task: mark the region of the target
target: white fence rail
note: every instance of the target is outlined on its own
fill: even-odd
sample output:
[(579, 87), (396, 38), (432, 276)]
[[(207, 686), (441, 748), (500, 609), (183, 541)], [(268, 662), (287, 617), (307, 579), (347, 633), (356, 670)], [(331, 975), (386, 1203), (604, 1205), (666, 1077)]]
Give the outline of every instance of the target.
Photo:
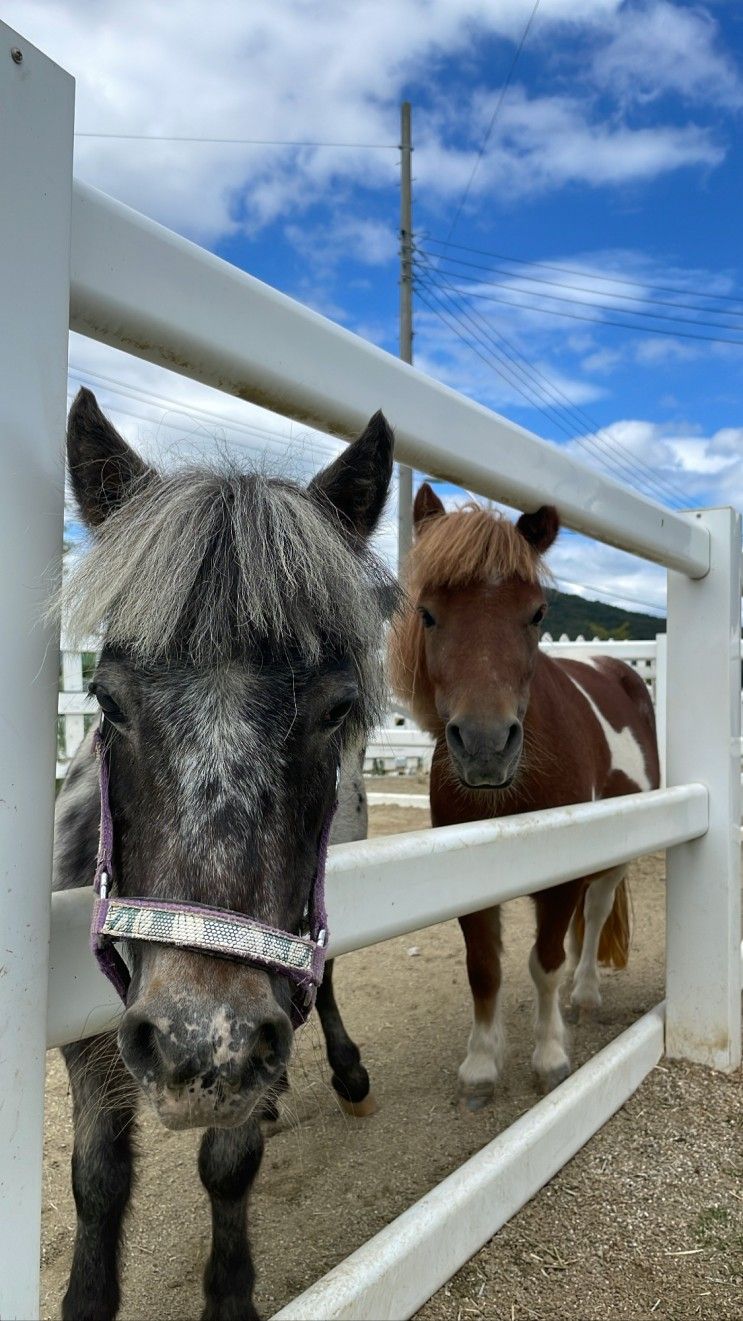
[[(552, 639), (547, 633), (541, 642), (542, 650), (553, 656), (581, 659), (598, 656), (610, 656), (628, 663), (646, 682), (656, 709), (662, 765), (665, 779), (665, 731), (667, 696), (666, 683), (666, 637), (660, 633), (655, 640), (635, 641)], [(58, 733), (57, 780), (62, 779), (90, 721), (94, 719), (95, 703), (86, 693), (85, 659), (91, 664), (99, 645), (96, 639), (88, 639), (82, 648), (74, 648), (63, 636), (61, 658), (61, 684), (58, 703)], [(416, 727), (409, 717), (403, 726), (387, 725), (376, 730), (367, 744), (364, 767), (365, 773), (426, 772), (430, 769), (434, 743), (430, 736)]]
[[(52, 636), (37, 625), (48, 567), (60, 549), (67, 309), (73, 329), (345, 438), (381, 405), (396, 426), (398, 459), (524, 509), (554, 501), (567, 525), (669, 568), (668, 788), (653, 794), (336, 849), (331, 862), (330, 910), (335, 953), (505, 898), (652, 848), (668, 846), (666, 1051), (730, 1070), (740, 1060), (740, 519), (731, 509), (674, 513), (645, 499), (182, 239), (93, 190), (72, 182), (73, 87), (70, 78), (5, 25), (0, 25), (0, 105), (3, 111), (0, 267), (4, 300), (14, 313), (0, 322), (0, 448), (4, 481), (0, 486), (0, 608), (4, 625), (0, 651), (0, 854), (4, 976), (0, 981), (0, 1049), (7, 1086), (0, 1109), (0, 1315), (5, 1320), (37, 1316), (44, 1048), (88, 1030), (112, 1009), (86, 950), (89, 892), (54, 897), (48, 1010), (49, 877), (53, 794), (51, 731), (57, 684)], [(376, 1240), (284, 1310), (282, 1317), (403, 1317), (419, 1304), (500, 1222), (492, 1197), (509, 1182), (508, 1214), (559, 1167), (647, 1074), (661, 1051), (661, 1011), (636, 1025), (499, 1139), (495, 1157), (489, 1147)], [(65, 689), (70, 747), (86, 712), (77, 689)]]
[[(87, 696), (84, 661), (95, 656), (99, 645), (96, 639), (89, 639), (83, 647), (74, 649), (63, 636), (59, 706), (57, 779), (63, 778), (69, 762), (84, 736), (87, 722), (93, 719), (96, 704)], [(364, 769), (368, 773), (429, 771), (433, 750), (433, 740), (408, 720), (404, 726), (386, 725), (375, 732), (367, 744)], [(543, 649), (552, 655), (567, 656), (579, 659), (585, 656), (610, 655), (625, 660), (646, 680), (654, 702), (656, 698), (657, 641), (627, 642), (599, 641), (587, 642), (582, 639), (572, 642), (565, 639), (555, 643), (547, 634), (542, 643)]]

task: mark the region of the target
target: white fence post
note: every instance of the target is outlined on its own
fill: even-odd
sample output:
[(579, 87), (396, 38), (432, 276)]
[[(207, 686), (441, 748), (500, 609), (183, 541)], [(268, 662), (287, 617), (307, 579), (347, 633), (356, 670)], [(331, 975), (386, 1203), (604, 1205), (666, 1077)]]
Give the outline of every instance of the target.
[(52, 831), (58, 670), (57, 630), (42, 624), (43, 604), (52, 584), (51, 572), (61, 559), (64, 478), (62, 457), (65, 416), (74, 96), (74, 80), (4, 24), (0, 24), (0, 281), (3, 314), (0, 325), (0, 741), (0, 1063), (0, 1316), (6, 1321), (38, 1317), (38, 1296)]
[(698, 511), (690, 516), (708, 528), (711, 542), (711, 568), (706, 578), (694, 580), (670, 571), (668, 595), (667, 772), (669, 785), (701, 780), (709, 790), (709, 828), (705, 836), (669, 849), (667, 865), (667, 1054), (731, 1071), (741, 1060), (740, 855), (740, 646), (741, 518), (732, 508)]
[[(83, 658), (81, 652), (63, 650), (62, 655), (62, 692), (83, 692)], [(68, 762), (72, 759), (85, 735), (85, 718), (83, 714), (64, 714), (64, 745), (65, 757)]]
[(656, 727), (661, 775), (661, 787), (665, 787), (667, 783), (667, 696), (668, 692), (667, 679), (667, 634), (656, 634), (655, 687), (655, 707)]

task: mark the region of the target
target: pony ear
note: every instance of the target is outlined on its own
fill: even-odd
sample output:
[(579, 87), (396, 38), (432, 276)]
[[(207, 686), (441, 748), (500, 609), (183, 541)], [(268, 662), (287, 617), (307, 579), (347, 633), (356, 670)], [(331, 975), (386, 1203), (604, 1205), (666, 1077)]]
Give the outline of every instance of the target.
[(439, 517), (445, 514), (445, 507), (428, 482), (424, 482), (417, 491), (413, 507), (413, 521), (416, 531), (420, 531), (425, 523), (430, 519)]
[(373, 415), (361, 436), (347, 447), (334, 462), (315, 476), (309, 484), (309, 494), (323, 506), (331, 505), (344, 522), (359, 538), (367, 539), (375, 529), (385, 505), (392, 473), (394, 435), (382, 412)]
[(129, 498), (133, 487), (155, 472), (127, 444), (102, 413), (92, 392), (82, 387), (70, 408), (67, 433), (67, 458), (74, 494), (83, 519), (89, 528), (97, 527)]
[(556, 539), (560, 526), (559, 514), (554, 506), (544, 505), (535, 512), (530, 514), (525, 513), (518, 519), (516, 526), (520, 533), (539, 554), (544, 554), (550, 547)]

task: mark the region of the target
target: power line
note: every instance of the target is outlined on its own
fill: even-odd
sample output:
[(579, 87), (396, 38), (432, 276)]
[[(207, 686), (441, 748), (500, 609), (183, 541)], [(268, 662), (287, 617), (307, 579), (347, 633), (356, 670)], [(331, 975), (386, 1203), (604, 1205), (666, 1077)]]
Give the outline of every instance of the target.
[(662, 609), (657, 603), (651, 603), (630, 595), (629, 596), (611, 591), (602, 586), (591, 584), (585, 584), (573, 582), (562, 577), (554, 576), (554, 580), (562, 585), (589, 591), (595, 591), (618, 600), (644, 606), (654, 611)]
[(558, 317), (577, 320), (593, 324), (644, 333), (650, 333), (673, 338), (680, 338), (712, 343), (729, 344), (743, 348), (743, 339), (734, 339), (729, 337), (708, 335), (680, 330), (669, 330), (654, 326), (644, 326), (622, 321), (590, 316), (535, 304), (519, 303), (491, 294), (470, 291), (469, 297), (476, 298), (499, 303), (517, 310), (536, 312)]
[(78, 131), (73, 135), (77, 138), (131, 141), (147, 141), (173, 143), (264, 146), (276, 146), (298, 148), (339, 148), (381, 150), (399, 150), (399, 143), (378, 143), (335, 141), (319, 141), (260, 139), (229, 137), (217, 137), (106, 132), (88, 132)]
[[(669, 498), (669, 492), (674, 490), (672, 484), (662, 485), (650, 466), (620, 452), (616, 454), (611, 451), (619, 448), (615, 439), (608, 436), (604, 440), (599, 424), (578, 406), (573, 404), (561, 389), (535, 368), (531, 367), (527, 361), (511, 343), (489, 327), (487, 323), (478, 318), (489, 341), (485, 347), (504, 354), (514, 363), (520, 379), (513, 381), (513, 367), (501, 372), (527, 401), (545, 416), (567, 436), (589, 451), (597, 451), (596, 457), (622, 479), (637, 485), (638, 477), (646, 489), (652, 488), (655, 497), (666, 503), (673, 503), (673, 497)], [(573, 416), (573, 426), (579, 430), (588, 427), (590, 437), (574, 437), (573, 432), (559, 416), (555, 420), (534, 398), (533, 394), (527, 394), (521, 387), (525, 380), (528, 390), (537, 390), (551, 412), (559, 409)], [(472, 317), (478, 314), (462, 311), (468, 323), (469, 334), (472, 334)], [(688, 503), (686, 494), (675, 488), (675, 496), (684, 504)], [(494, 335), (512, 350), (495, 345)], [(429, 294), (436, 299), (433, 285), (427, 285)], [(483, 344), (476, 327), (474, 334), (479, 343)], [(611, 465), (607, 460), (602, 450), (610, 455)], [(482, 359), (493, 367), (492, 359)], [(427, 302), (428, 310), (437, 311)], [(462, 321), (449, 311), (462, 326)], [(451, 295), (447, 301), (455, 302)], [(554, 402), (560, 398), (564, 403)], [(525, 366), (519, 364), (519, 357)], [(474, 347), (466, 340), (469, 347)]]
[[(118, 395), (135, 400), (151, 407), (162, 407), (187, 418), (221, 426), (228, 430), (271, 441), (280, 446), (290, 446), (296, 443), (292, 437), (218, 414), (199, 407), (186, 405), (146, 389), (132, 386), (127, 383), (94, 371), (87, 370), (71, 365), (69, 371), (70, 376), (84, 383), (90, 380), (101, 383), (103, 387)], [(325, 441), (317, 442), (313, 436), (313, 444), (319, 452), (335, 457), (336, 451)], [(129, 415), (148, 422), (153, 421), (142, 414), (128, 413)], [(173, 424), (158, 422), (170, 429), (181, 430)]]
[(743, 296), (723, 294), (714, 294), (706, 290), (695, 295), (693, 289), (653, 284), (638, 280), (629, 280), (616, 275), (607, 275), (559, 264), (544, 262), (533, 259), (517, 257), (439, 239), (432, 236), (427, 236), (427, 242), (511, 263), (582, 276), (606, 282), (621, 284), (630, 287), (642, 287), (660, 292), (711, 298), (743, 304)]
[(491, 136), (496, 120), (501, 109), (514, 72), (540, 4), (540, 0), (535, 0), (534, 4), (509, 67), (497, 102), (481, 145), (470, 176), (450, 226), (448, 236), (444, 246), (446, 247), (453, 233), (463, 208), (467, 200), (476, 174)]
[[(562, 432), (566, 438), (572, 440), (593, 456), (619, 480), (627, 482), (664, 503), (671, 503), (666, 492), (651, 474), (647, 476), (633, 461), (620, 454), (616, 456), (608, 450), (608, 457), (602, 453), (598, 438), (575, 436), (574, 432), (555, 411), (558, 406), (551, 403), (542, 387), (533, 383), (517, 363), (515, 370), (519, 374), (515, 376), (514, 369), (494, 360), (492, 355), (495, 350), (453, 312), (446, 308), (444, 314), (430, 304), (417, 286), (418, 293), (425, 305), (445, 323), (470, 348), (489, 366), (494, 368), (527, 402)], [(447, 315), (460, 325), (464, 325), (471, 335), (488, 350), (488, 356), (484, 355), (446, 319)], [(539, 390), (546, 407), (536, 400), (533, 393), (535, 388)], [(428, 291), (438, 301), (432, 285)]]
[[(542, 289), (534, 291), (497, 282), (493, 282), (458, 271), (451, 271), (438, 264), (436, 270), (455, 279), (467, 281), (482, 286), (497, 288), (520, 296), (544, 298), (573, 305), (593, 307), (609, 312), (624, 311), (597, 299), (584, 299), (546, 292)], [(737, 325), (726, 322), (708, 321), (681, 316), (673, 317), (663, 313), (629, 308), (626, 313), (632, 316), (680, 324), (684, 324), (736, 331), (743, 334), (743, 325)], [(569, 286), (557, 286), (552, 282), (539, 281), (536, 277), (520, 276), (519, 279), (529, 279), (539, 284), (548, 284), (552, 287), (571, 287)], [(486, 298), (486, 294), (470, 291), (468, 296)], [(584, 289), (577, 292), (590, 293), (590, 290)], [(442, 259), (450, 263), (450, 258)]]
[[(436, 269), (441, 270), (441, 260), (453, 265), (461, 266), (553, 288), (564, 289), (582, 293), (594, 293), (591, 288), (552, 280), (548, 280), (532, 275), (524, 274), (447, 255), (438, 258), (439, 263)], [(699, 313), (711, 313), (717, 316), (722, 315), (743, 317), (743, 313), (728, 312), (723, 309), (700, 307), (695, 304), (674, 302), (621, 293), (617, 291), (610, 296), (625, 301), (670, 308), (678, 308)], [(446, 271), (447, 274), (476, 283), (489, 284), (516, 292), (526, 292), (519, 287), (505, 285), (500, 281), (491, 282), (457, 271)], [(691, 324), (722, 325), (722, 328), (739, 329), (739, 327), (716, 322), (709, 323), (693, 320)], [(655, 318), (677, 320), (684, 322), (691, 320), (686, 318), (669, 318), (658, 315)], [(611, 304), (606, 304), (593, 300), (592, 305), (611, 308)], [(633, 315), (656, 315), (644, 312), (635, 312), (630, 309)], [(427, 252), (427, 249), (419, 245), (418, 251)], [(432, 258), (437, 258), (438, 254), (428, 253)], [(588, 272), (585, 279), (592, 278)], [(582, 301), (562, 299), (562, 301)], [(554, 295), (544, 295), (550, 297), (558, 297)]]
[[(558, 386), (536, 368), (532, 368), (513, 343), (500, 334), (497, 338), (508, 347), (502, 350), (516, 365), (529, 390), (538, 390), (541, 398), (551, 410), (558, 413), (556, 424), (563, 434), (595, 457), (616, 476), (664, 503), (672, 505), (676, 499), (684, 506), (688, 503), (688, 496), (672, 483), (662, 482), (649, 465), (624, 452), (621, 444), (604, 432), (599, 423), (579, 406), (574, 404)], [(473, 316), (483, 328), (490, 344), (494, 343), (493, 336), (498, 334), (475, 312), (469, 315), (464, 304), (458, 303), (471, 326)], [(534, 399), (533, 394), (526, 394), (527, 401), (546, 416), (545, 410)], [(567, 425), (560, 413), (564, 413), (571, 425)], [(574, 435), (586, 430), (588, 435)]]

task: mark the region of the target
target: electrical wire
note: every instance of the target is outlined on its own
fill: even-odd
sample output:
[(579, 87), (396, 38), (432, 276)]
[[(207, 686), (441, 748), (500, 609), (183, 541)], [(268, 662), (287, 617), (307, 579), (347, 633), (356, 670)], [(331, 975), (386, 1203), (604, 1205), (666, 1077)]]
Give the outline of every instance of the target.
[(680, 330), (669, 330), (650, 325), (644, 326), (617, 320), (610, 320), (603, 317), (593, 317), (537, 304), (515, 303), (509, 299), (501, 298), (494, 294), (470, 292), (469, 297), (495, 302), (519, 310), (533, 312), (609, 327), (659, 335), (672, 338), (679, 338), (711, 343), (728, 344), (743, 348), (743, 339), (734, 339), (729, 337), (708, 335)]
[[(502, 261), (586, 277), (588, 273), (584, 269), (532, 259), (517, 257), (443, 240), (427, 235), (425, 241)], [(590, 278), (600, 281), (644, 288), (666, 293), (712, 298), (743, 304), (743, 295), (714, 294), (707, 290), (696, 292), (689, 287), (683, 288), (654, 284), (638, 280), (629, 280), (614, 274), (603, 274), (591, 271)]]
[[(627, 455), (612, 452), (619, 448), (616, 441), (609, 436), (603, 437), (599, 424), (578, 406), (573, 404), (561, 389), (535, 368), (531, 367), (520, 352), (480, 318), (489, 342), (485, 343), (477, 331), (472, 329), (473, 319), (467, 310), (462, 310), (468, 324), (464, 326), (488, 350), (505, 354), (513, 365), (507, 372), (500, 371), (527, 401), (561, 429), (567, 437), (574, 440), (622, 479), (636, 486), (640, 480), (642, 489), (652, 488), (654, 498), (660, 498), (663, 503), (673, 503), (674, 497), (687, 505), (688, 499), (684, 492), (668, 483), (662, 485), (650, 466)], [(588, 427), (591, 436), (575, 438), (572, 430), (559, 415), (556, 419), (547, 413), (542, 403), (552, 410), (560, 409), (573, 417), (573, 426), (580, 430)], [(541, 403), (522, 388), (525, 383), (529, 391), (538, 390)], [(427, 286), (430, 297), (436, 297), (433, 286)], [(508, 347), (502, 348), (495, 341), (494, 335)], [(462, 320), (448, 309), (461, 326)], [(517, 380), (513, 378), (514, 368), (519, 374)], [(429, 310), (438, 311), (427, 304)], [(493, 366), (492, 360), (488, 360), (488, 365)], [(450, 294), (449, 301), (454, 302)], [(524, 365), (518, 362), (519, 357)]]
[[(536, 367), (532, 366), (512, 341), (508, 340), (502, 332), (496, 330), (473, 308), (469, 308), (458, 299), (457, 291), (447, 284), (451, 299), (457, 298), (459, 306), (484, 329), (491, 339), (496, 338), (510, 357), (514, 357), (521, 362), (523, 371), (540, 383), (540, 392), (549, 398), (552, 405), (573, 420), (573, 425), (579, 430), (587, 429), (600, 448), (622, 449), (621, 443), (604, 431), (599, 422), (588, 413), (582, 406), (575, 404), (559, 386)], [(652, 466), (630, 455), (621, 455), (623, 465), (640, 474), (646, 473), (657, 491), (662, 490), (661, 499), (666, 502), (670, 494), (685, 508), (688, 504), (688, 494), (673, 481), (664, 477), (662, 483)]]
[[(520, 375), (517, 381), (505, 375), (530, 405), (549, 419), (563, 434), (620, 481), (627, 483), (651, 498), (672, 507), (688, 505), (688, 495), (669, 483), (663, 484), (651, 467), (625, 453), (613, 438), (603, 433), (599, 424), (568, 401), (567, 404), (559, 402), (562, 392), (540, 373), (528, 371), (515, 362)], [(464, 310), (465, 322), (459, 321), (472, 333), (472, 321)], [(484, 346), (492, 351), (494, 340)], [(482, 345), (483, 341), (475, 329), (475, 336)], [(491, 366), (495, 366), (491, 359), (484, 359)], [(502, 350), (511, 358), (507, 350)]]
[(336, 141), (321, 141), (254, 139), (245, 138), (123, 133), (113, 132), (93, 132), (75, 131), (75, 138), (135, 141), (147, 141), (173, 143), (266, 146), (276, 146), (298, 148), (339, 148), (381, 150), (399, 150), (399, 143), (375, 143)]
[[(534, 399), (534, 384), (519, 368), (520, 376), (501, 361), (493, 361), (493, 349), (474, 331), (453, 312), (445, 308), (444, 314), (437, 308), (432, 306), (416, 285), (418, 293), (425, 305), (489, 366), (497, 371), (526, 401), (530, 406), (541, 413), (569, 439), (573, 441), (593, 457), (618, 480), (626, 482), (664, 504), (671, 503), (665, 490), (652, 478), (641, 471), (634, 473), (631, 462), (622, 455), (603, 454), (598, 446), (594, 446), (590, 437), (576, 437), (573, 430), (558, 416), (546, 410), (555, 407), (547, 402), (547, 408)], [(475, 339), (489, 350), (488, 357), (484, 355), (446, 319), (447, 313), (460, 325), (464, 326)]]
[(663, 610), (657, 603), (651, 603), (633, 596), (629, 596), (611, 591), (602, 586), (594, 584), (584, 584), (575, 582), (554, 575), (554, 580), (562, 585), (589, 591), (595, 591), (623, 602), (641, 605), (653, 611)]
[(534, 4), (509, 67), (497, 102), (481, 145), (473, 168), (451, 223), (445, 246), (447, 246), (457, 224), (463, 208), (469, 196), (474, 179), (483, 157), (517, 65), (539, 7), (540, 0), (535, 0)]
[[(599, 310), (624, 313), (625, 309), (617, 308), (611, 304), (603, 303), (598, 299), (585, 299), (547, 292), (543, 289), (533, 291), (516, 286), (490, 281), (455, 270), (449, 270), (439, 264), (435, 269), (440, 273), (459, 280), (463, 280), (489, 288), (496, 288), (519, 296), (544, 298), (573, 305), (593, 307)], [(634, 317), (670, 322), (674, 324), (701, 326), (733, 331), (743, 334), (743, 324), (730, 324), (729, 322), (709, 321), (682, 316), (674, 317), (665, 313), (650, 311), (638, 308), (628, 308), (625, 313)], [(529, 279), (539, 284), (547, 284), (551, 287), (564, 287), (568, 289), (572, 286), (555, 286), (553, 282), (541, 282), (536, 277), (518, 276), (523, 280)], [(487, 295), (471, 290), (468, 296), (485, 298)], [(587, 288), (575, 292), (591, 293)], [(451, 262), (451, 258), (445, 258), (446, 262)]]
[[(488, 281), (458, 270), (451, 271), (443, 268), (439, 262), (444, 261), (451, 265), (466, 267), (544, 286), (588, 294), (597, 292), (584, 286), (578, 286), (550, 280), (527, 274), (521, 274), (501, 268), (483, 265), (447, 255), (440, 259), (436, 269), (452, 277), (517, 293), (531, 293), (518, 286), (507, 285), (500, 281)], [(617, 291), (611, 297), (635, 303), (707, 313), (743, 318), (743, 313), (726, 312), (722, 309), (702, 308), (692, 304), (645, 298), (638, 295), (623, 294)], [(678, 318), (634, 309), (626, 309), (632, 315), (651, 316), (655, 319), (670, 320), (688, 324), (716, 326), (723, 329), (731, 329), (743, 332), (743, 324), (737, 325), (716, 321), (708, 322), (682, 317)], [(610, 303), (603, 303), (594, 298), (587, 305), (620, 311)], [(582, 303), (581, 299), (569, 299), (556, 295), (543, 293), (545, 297), (558, 298), (562, 301)], [(427, 252), (430, 257), (437, 258), (438, 254), (428, 253), (426, 248), (419, 245), (417, 251)], [(586, 279), (591, 279), (590, 275), (586, 274)]]
[[(220, 426), (231, 432), (243, 433), (249, 437), (270, 441), (279, 446), (289, 447), (298, 443), (293, 437), (233, 419), (196, 406), (192, 407), (145, 389), (132, 386), (127, 383), (94, 371), (87, 370), (71, 365), (69, 375), (84, 384), (90, 380), (96, 382), (113, 393), (145, 404), (150, 407), (161, 407), (192, 420)], [(329, 457), (336, 457), (336, 451), (327, 442), (317, 441), (313, 437), (312, 442), (314, 451)], [(120, 409), (121, 412), (145, 422), (154, 421), (144, 415)], [(174, 424), (161, 421), (157, 424), (173, 430), (182, 430)], [(250, 441), (245, 441), (246, 446), (250, 448)]]

